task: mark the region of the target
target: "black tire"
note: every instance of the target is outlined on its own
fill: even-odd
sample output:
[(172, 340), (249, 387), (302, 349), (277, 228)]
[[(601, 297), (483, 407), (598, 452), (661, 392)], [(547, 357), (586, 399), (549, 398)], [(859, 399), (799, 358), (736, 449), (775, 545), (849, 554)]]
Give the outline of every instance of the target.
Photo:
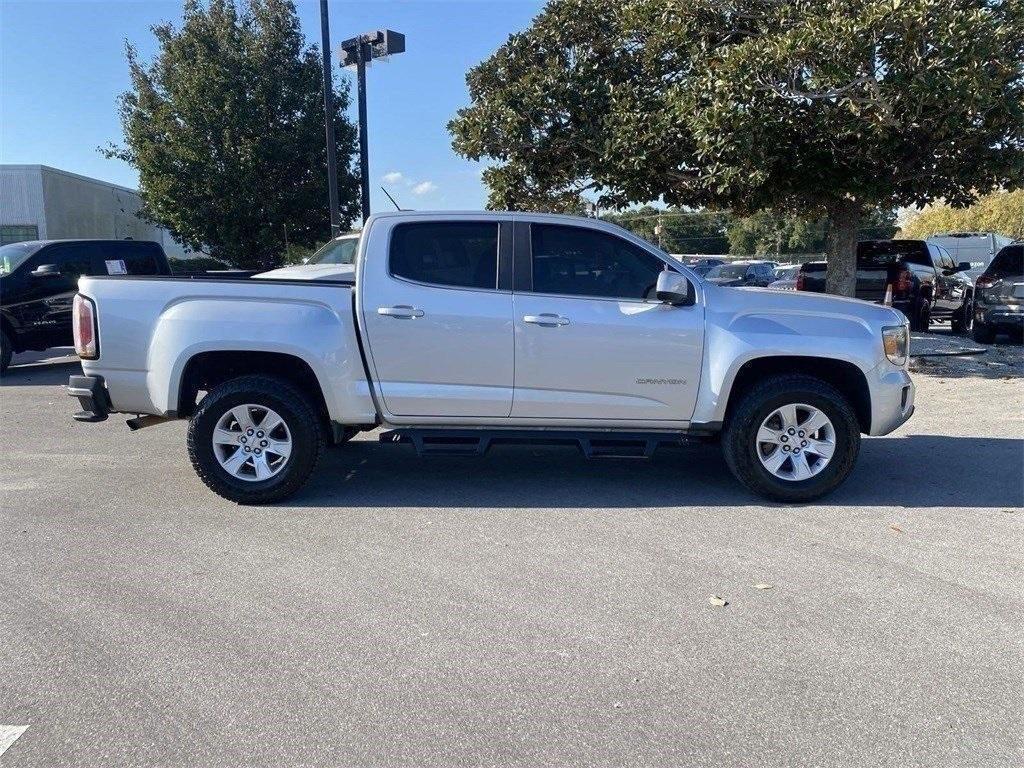
[[(324, 433), (316, 409), (307, 395), (289, 382), (271, 376), (251, 375), (237, 378), (218, 386), (203, 398), (190, 421), (187, 439), (188, 452), (195, 471), (203, 482), (218, 495), (240, 504), (266, 504), (282, 500), (296, 492), (307, 480), (319, 459), (324, 447)], [(284, 467), (275, 475), (265, 480), (246, 480), (235, 477), (222, 467), (214, 453), (212, 441), (217, 422), (231, 408), (244, 404), (253, 404), (270, 408), (284, 419), (291, 436), (292, 448)]]
[[(852, 406), (841, 393), (828, 383), (809, 375), (792, 374), (774, 376), (764, 379), (743, 395), (730, 414), (722, 434), (722, 448), (727, 465), (735, 477), (755, 494), (782, 502), (808, 502), (831, 492), (845, 480), (854, 466), (860, 448), (860, 426)], [(764, 467), (759, 457), (756, 437), (761, 424), (776, 409), (792, 403), (802, 403), (819, 409), (831, 420), (835, 433), (835, 450), (829, 462), (818, 474), (801, 481), (786, 480), (776, 477)]]
[(11, 361), (13, 354), (13, 348), (10, 340), (5, 331), (0, 330), (0, 374), (5, 373)]
[(911, 331), (916, 332), (928, 332), (930, 328), (930, 313), (931, 309), (929, 303), (925, 300), (921, 300), (909, 318)]
[(965, 334), (971, 329), (973, 316), (970, 302), (965, 302), (961, 309), (954, 313), (951, 319), (951, 329), (954, 334)]
[(975, 322), (972, 331), (972, 337), (975, 342), (986, 344), (990, 344), (994, 342), (996, 334), (995, 329), (990, 326), (980, 322)]

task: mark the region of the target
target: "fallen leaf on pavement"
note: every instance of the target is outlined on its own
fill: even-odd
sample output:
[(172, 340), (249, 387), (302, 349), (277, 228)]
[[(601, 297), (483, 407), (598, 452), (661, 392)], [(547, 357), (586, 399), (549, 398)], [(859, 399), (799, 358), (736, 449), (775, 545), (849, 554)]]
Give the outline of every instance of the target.
[(760, 583), (753, 586), (759, 590), (765, 590), (772, 589), (775, 585), (768, 583)]
[(710, 604), (717, 607), (724, 607), (728, 605), (728, 601), (723, 598), (716, 595), (709, 598)]
[(898, 526), (898, 525), (893, 524), (889, 526), (893, 531), (903, 533), (903, 529)]

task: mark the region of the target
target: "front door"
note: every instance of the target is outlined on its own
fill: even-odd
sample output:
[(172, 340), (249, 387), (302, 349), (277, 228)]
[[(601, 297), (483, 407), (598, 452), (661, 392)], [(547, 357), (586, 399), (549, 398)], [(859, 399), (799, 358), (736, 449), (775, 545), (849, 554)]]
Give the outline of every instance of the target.
[(382, 238), (389, 243), (387, 265), (375, 262), (364, 266), (360, 284), (363, 323), (366, 330), (370, 357), (385, 411), (396, 416), (423, 417), (509, 417), (512, 402), (513, 360), (512, 296), (509, 285), (499, 285), (499, 241), (510, 240), (510, 225), (493, 220), (475, 221), (456, 218), (451, 220), (395, 223)]
[[(669, 266), (657, 256), (615, 234), (590, 227), (542, 224), (518, 225), (514, 305), (515, 327), (515, 385), (512, 419), (542, 419), (584, 425), (585, 420), (650, 422), (657, 421), (689, 421), (695, 405), (703, 348), (703, 306), (671, 307), (653, 299), (658, 273)], [(520, 237), (529, 238), (529, 260), (520, 255)]]

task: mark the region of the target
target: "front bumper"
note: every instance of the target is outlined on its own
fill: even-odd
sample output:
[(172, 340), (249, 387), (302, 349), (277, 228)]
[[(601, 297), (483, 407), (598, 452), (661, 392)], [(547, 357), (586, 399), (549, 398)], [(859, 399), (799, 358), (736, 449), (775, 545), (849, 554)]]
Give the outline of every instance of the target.
[(73, 375), (69, 377), (68, 389), (68, 395), (77, 398), (83, 410), (72, 415), (75, 420), (86, 422), (97, 422), (106, 420), (110, 412), (111, 403), (102, 377), (98, 376), (78, 375)]
[(912, 416), (915, 406), (915, 387), (907, 371), (902, 368), (896, 368), (886, 361), (873, 369), (867, 377), (871, 396), (871, 425), (869, 434), (875, 436), (888, 434), (904, 423)]

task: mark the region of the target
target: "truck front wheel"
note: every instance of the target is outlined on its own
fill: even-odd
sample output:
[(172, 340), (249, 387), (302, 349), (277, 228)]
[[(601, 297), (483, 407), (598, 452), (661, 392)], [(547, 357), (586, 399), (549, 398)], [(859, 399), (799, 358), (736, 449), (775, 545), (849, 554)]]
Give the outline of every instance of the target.
[(323, 431), (314, 406), (303, 392), (287, 381), (268, 376), (250, 375), (231, 380), (213, 389), (200, 403), (190, 422), (187, 440), (188, 452), (195, 471), (203, 482), (218, 495), (240, 504), (264, 504), (282, 500), (297, 491), (309, 477), (319, 458), (324, 446)]
[(774, 500), (786, 502), (806, 502), (820, 497), (832, 491), (846, 479), (853, 467), (860, 448), (860, 429), (855, 412), (844, 396), (829, 383), (811, 376), (794, 374), (773, 376), (763, 380), (743, 395), (730, 414), (723, 433), (722, 444), (726, 462), (735, 477), (754, 493)]

